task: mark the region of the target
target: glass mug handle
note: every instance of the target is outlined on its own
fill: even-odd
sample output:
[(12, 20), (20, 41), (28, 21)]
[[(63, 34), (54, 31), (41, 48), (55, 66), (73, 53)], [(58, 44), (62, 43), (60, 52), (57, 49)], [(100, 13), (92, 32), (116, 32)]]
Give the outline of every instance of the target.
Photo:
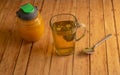
[(81, 24), (77, 23), (77, 28), (83, 27), (82, 28), (84, 29), (83, 33), (79, 38), (75, 38), (76, 41), (78, 41), (85, 36), (86, 28), (85, 24), (81, 23), (79, 23)]

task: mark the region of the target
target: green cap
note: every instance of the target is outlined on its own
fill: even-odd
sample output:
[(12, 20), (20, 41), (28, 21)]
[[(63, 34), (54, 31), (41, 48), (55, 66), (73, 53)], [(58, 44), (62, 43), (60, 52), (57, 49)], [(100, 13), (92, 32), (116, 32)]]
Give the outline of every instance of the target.
[(34, 12), (34, 6), (31, 5), (33, 4), (28, 3), (26, 4), (21, 6), (20, 8), (24, 13), (28, 14)]

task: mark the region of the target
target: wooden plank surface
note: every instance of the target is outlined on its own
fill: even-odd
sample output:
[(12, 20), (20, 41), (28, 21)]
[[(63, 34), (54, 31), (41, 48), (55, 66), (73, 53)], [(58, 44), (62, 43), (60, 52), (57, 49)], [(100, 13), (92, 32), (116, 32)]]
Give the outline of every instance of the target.
[[(15, 20), (12, 19), (16, 19), (15, 16), (14, 12), (15, 13), (16, 11), (15, 10), (17, 7), (17, 5), (15, 5), (20, 3), (19, 2), (21, 1), (17, 0), (19, 1), (16, 0), (15, 2), (16, 4), (15, 4), (11, 4), (15, 1), (11, 1), (9, 2), (8, 0), (7, 6), (4, 12), (8, 12), (8, 13), (5, 14), (6, 18), (4, 19), (4, 23), (2, 25), (1, 30), (4, 34), (3, 33), (4, 38), (1, 40), (7, 40), (6, 44), (2, 47), (4, 48), (5, 47), (2, 57), (2, 61), (0, 63), (0, 75), (4, 75), (2, 74), (7, 75), (12, 75), (15, 67), (15, 63), (19, 53), (19, 49), (21, 45), (21, 39), (16, 35), (15, 30)], [(12, 16), (9, 16), (10, 13)], [(9, 9), (9, 12), (8, 11)]]
[(120, 16), (119, 14), (120, 10), (120, 4), (119, 6), (120, 1), (119, 0), (113, 1), (115, 0), (112, 0), (114, 13), (114, 18), (116, 31), (117, 45), (119, 46), (117, 47), (118, 49), (119, 54), (118, 52), (119, 56), (119, 64), (120, 62), (120, 34), (119, 36), (120, 33), (120, 29), (119, 31), (120, 25), (120, 20), (119, 22)]
[[(84, 48), (89, 47), (89, 20), (90, 16), (89, 11), (90, 10), (89, 5), (89, 1), (87, 0), (77, 0), (76, 7), (76, 15), (78, 19), (78, 21), (85, 24), (86, 25), (86, 29), (88, 32), (87, 31), (85, 35), (81, 40), (77, 41), (76, 42), (76, 47), (74, 57), (74, 64), (73, 75), (89, 75), (90, 68), (89, 70), (90, 66), (90, 64), (89, 55), (84, 55), (80, 53)], [(78, 29), (77, 34), (77, 38), (81, 36), (81, 32), (80, 34), (81, 29), (82, 28)]]
[(3, 54), (5, 50), (6, 46), (5, 46), (8, 41), (7, 41), (6, 37), (8, 34), (8, 32), (4, 32), (6, 31), (2, 30), (3, 26), (3, 23), (5, 26), (4, 20), (6, 20), (7, 16), (5, 15), (9, 13), (8, 12), (4, 12), (7, 10), (2, 8), (4, 7), (3, 6), (5, 7), (4, 8), (9, 8), (8, 5), (9, 2), (7, 1), (5, 5), (4, 4), (3, 2), (3, 5), (1, 4), (1, 9), (2, 11), (0, 13), (0, 36), (1, 34), (0, 41), (0, 61), (1, 61)]
[[(120, 0), (0, 0), (0, 75), (120, 75), (120, 35), (119, 37), (120, 29), (120, 21), (119, 23), (120, 17)], [(81, 40), (76, 42), (75, 51), (75, 53), (71, 55), (67, 56), (57, 56), (55, 53), (54, 48), (54, 44), (52, 35), (51, 30), (49, 25), (49, 21), (51, 17), (52, 16), (61, 13), (71, 13), (75, 15), (79, 21), (80, 22), (85, 24), (86, 26), (87, 31), (85, 36)], [(45, 30), (44, 34), (39, 41), (35, 42), (36, 43), (31, 43), (21, 39), (19, 35), (17, 34), (16, 29), (16, 20), (17, 22), (16, 12), (19, 8), (21, 4), (22, 5), (28, 2), (38, 7), (39, 11), (43, 18), (45, 25)], [(112, 37), (105, 42), (103, 43), (99, 46), (95, 48), (95, 53), (92, 55), (85, 55), (79, 53), (84, 49), (84, 48), (93, 46), (95, 43), (104, 37), (111, 32), (112, 36)], [(81, 34), (79, 28), (77, 32), (77, 36), (78, 38)]]
[[(11, 23), (13, 23), (13, 21), (11, 22), (12, 19), (11, 20), (9, 15), (11, 13), (11, 11), (15, 10), (13, 9), (14, 7), (13, 5), (11, 7), (9, 7), (11, 5), (12, 2), (9, 1), (5, 1), (6, 3), (5, 5), (1, 6), (2, 8), (1, 8), (2, 11), (0, 12), (0, 35), (2, 36), (0, 37), (0, 62), (2, 58), (8, 42), (8, 37), (9, 37), (11, 31), (10, 29), (12, 26), (10, 26), (10, 25), (12, 25)], [(10, 9), (8, 13), (8, 9)], [(8, 24), (10, 24), (9, 27)], [(9, 20), (11, 21), (9, 22)], [(4, 4), (4, 3), (3, 3)], [(2, 5), (2, 4), (1, 4)], [(11, 9), (10, 8), (11, 8)], [(6, 20), (7, 20), (7, 21)], [(6, 21), (6, 22), (5, 22)]]
[[(90, 3), (90, 46), (92, 46), (96, 43), (101, 39), (104, 37), (105, 37), (104, 25), (103, 12), (103, 7), (102, 0), (91, 0)], [(101, 45), (95, 48), (95, 52), (92, 56), (91, 54), (90, 62), (91, 68), (90, 68), (91, 70), (90, 71), (91, 75), (108, 75), (107, 62), (105, 61), (107, 61), (106, 57), (107, 59), (106, 55), (107, 57), (106, 52), (106, 47), (105, 43), (102, 43)]]
[(114, 15), (114, 9), (112, 8), (114, 8), (111, 1), (110, 0), (107, 0), (103, 1), (104, 6), (103, 4), (104, 8), (104, 13), (105, 27), (105, 31), (106, 35), (110, 33), (114, 34), (113, 35), (106, 43), (107, 45), (106, 46), (107, 54), (107, 58), (108, 70), (108, 74), (111, 75), (120, 75), (120, 68), (119, 55), (118, 46), (120, 46), (116, 43), (118, 42), (115, 33), (116, 35), (116, 28), (114, 20), (115, 16), (114, 18), (115, 13)]

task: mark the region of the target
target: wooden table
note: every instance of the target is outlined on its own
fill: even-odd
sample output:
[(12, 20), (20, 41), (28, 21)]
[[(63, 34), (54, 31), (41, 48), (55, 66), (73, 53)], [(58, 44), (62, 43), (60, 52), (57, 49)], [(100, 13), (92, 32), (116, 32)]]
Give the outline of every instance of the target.
[[(120, 0), (0, 0), (0, 75), (120, 75)], [(54, 52), (53, 42), (50, 28), (49, 23), (49, 21), (52, 15), (58, 14), (61, 13), (69, 13), (73, 14), (77, 17), (79, 21), (85, 24), (86, 24), (87, 32), (84, 38), (83, 38), (78, 42), (76, 42), (75, 52), (73, 55), (65, 56), (57, 56)], [(18, 36), (20, 35), (16, 33), (16, 12), (20, 6), (21, 5), (26, 3), (29, 2), (38, 7), (45, 22), (45, 32), (42, 38), (38, 41), (34, 43), (27, 42), (23, 40)], [(93, 45), (99, 40), (104, 37), (110, 33), (114, 35), (108, 40), (95, 49), (95, 53), (92, 55), (80, 55), (79, 52), (83, 49), (87, 47), (89, 47)], [(81, 35), (78, 31), (77, 36)]]

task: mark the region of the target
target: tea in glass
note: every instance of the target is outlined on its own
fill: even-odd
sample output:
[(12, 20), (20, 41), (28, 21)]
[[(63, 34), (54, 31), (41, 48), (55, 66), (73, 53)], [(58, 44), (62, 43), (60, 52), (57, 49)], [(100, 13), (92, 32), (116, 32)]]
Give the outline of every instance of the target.
[[(54, 41), (55, 49), (57, 55), (69, 55), (74, 53), (75, 47), (75, 41), (77, 41), (81, 39), (85, 32), (85, 28), (83, 26), (79, 24), (75, 16), (71, 14), (60, 14), (53, 16), (50, 20), (50, 24), (52, 31)], [(76, 38), (76, 32), (78, 27), (81, 27), (79, 28), (83, 27), (84, 31), (81, 37), (77, 39)]]
[(75, 26), (75, 22), (69, 20), (67, 21), (61, 21), (53, 23), (53, 33), (52, 31), (54, 40), (56, 51), (56, 53), (59, 55), (68, 55), (74, 52), (75, 44), (74, 37), (75, 39), (75, 31), (76, 27)]

